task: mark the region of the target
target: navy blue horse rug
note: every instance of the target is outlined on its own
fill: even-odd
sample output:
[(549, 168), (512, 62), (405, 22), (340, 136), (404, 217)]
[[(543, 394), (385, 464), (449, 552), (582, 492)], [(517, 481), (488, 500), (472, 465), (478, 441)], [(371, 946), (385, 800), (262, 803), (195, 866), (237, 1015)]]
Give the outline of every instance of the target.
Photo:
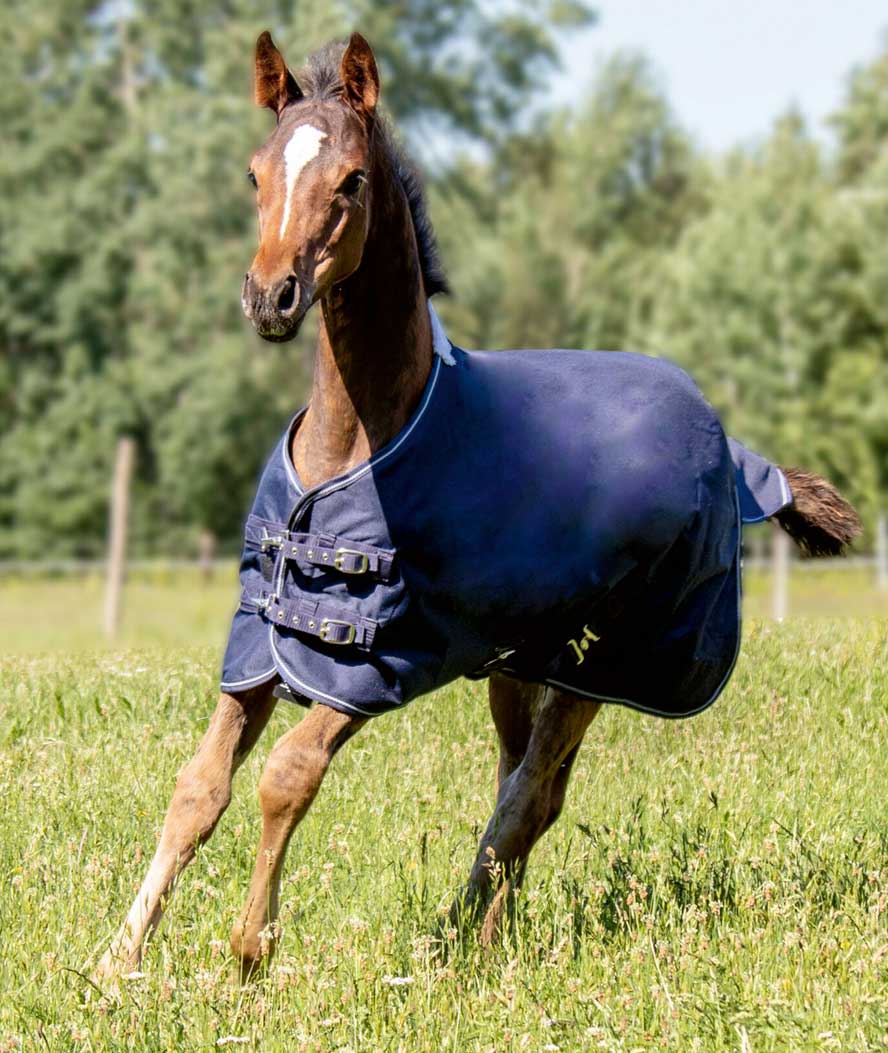
[(421, 403), (401, 433), (357, 469), (308, 490), (301, 486), (290, 457), (290, 439), (303, 414), (296, 416), (265, 468), (247, 525), (241, 572), (243, 590), (224, 659), (222, 688), (232, 693), (280, 676), (294, 694), (351, 713), (375, 716), (463, 676), (482, 676), (494, 670), (666, 717), (690, 716), (712, 703), (731, 675), (740, 639), (740, 557), (742, 524), (771, 516), (793, 500), (783, 472), (725, 436), (718, 418), (685, 372), (664, 361), (628, 353), (573, 351), (468, 352), (456, 348), (435, 360)]

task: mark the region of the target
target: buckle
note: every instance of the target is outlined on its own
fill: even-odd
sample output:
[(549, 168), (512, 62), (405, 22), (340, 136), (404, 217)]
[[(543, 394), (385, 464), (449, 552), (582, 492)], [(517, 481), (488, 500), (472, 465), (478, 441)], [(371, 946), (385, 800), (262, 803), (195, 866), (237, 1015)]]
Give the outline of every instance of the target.
[(272, 535), (264, 534), (260, 540), (260, 549), (263, 553), (267, 552), (269, 548), (275, 548), (279, 547), (283, 544), (284, 538), (279, 535)]
[[(367, 554), (356, 550), (342, 547), (336, 550), (333, 566), (342, 573), (348, 575), (361, 575), (368, 571), (370, 563), (369, 558)], [(346, 568), (343, 564), (345, 556), (354, 556), (360, 558), (357, 567), (351, 568)]]
[[(346, 645), (353, 643), (356, 637), (356, 627), (351, 623), (344, 620), (323, 618), (321, 622), (318, 634), (323, 641), (335, 646)], [(344, 626), (349, 630), (345, 639), (332, 639), (328, 636), (331, 626)]]

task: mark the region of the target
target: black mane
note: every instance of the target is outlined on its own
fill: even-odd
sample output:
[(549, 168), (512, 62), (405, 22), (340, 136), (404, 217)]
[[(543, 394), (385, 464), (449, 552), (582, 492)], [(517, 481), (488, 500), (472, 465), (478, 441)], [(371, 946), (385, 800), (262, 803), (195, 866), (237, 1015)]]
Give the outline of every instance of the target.
[[(389, 126), (382, 118), (377, 118), (375, 132), (405, 193), (412, 217), (418, 248), (425, 292), (428, 297), (449, 290), (428, 210), (422, 181), (416, 168), (396, 142)], [(346, 44), (331, 43), (313, 53), (296, 76), (297, 82), (306, 99), (324, 101), (342, 98), (343, 86), (340, 76), (340, 63)]]

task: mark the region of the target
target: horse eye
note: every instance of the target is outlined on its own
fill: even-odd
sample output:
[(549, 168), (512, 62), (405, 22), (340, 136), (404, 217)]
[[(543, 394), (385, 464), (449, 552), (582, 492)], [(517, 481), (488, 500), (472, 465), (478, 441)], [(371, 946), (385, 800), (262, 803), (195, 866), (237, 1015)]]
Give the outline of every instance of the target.
[(252, 170), (248, 170), (247, 177), (252, 186), (257, 189), (258, 185), (256, 177)]
[(348, 175), (339, 188), (339, 193), (349, 197), (353, 197), (357, 195), (363, 185), (366, 181), (366, 173), (362, 170), (356, 170)]

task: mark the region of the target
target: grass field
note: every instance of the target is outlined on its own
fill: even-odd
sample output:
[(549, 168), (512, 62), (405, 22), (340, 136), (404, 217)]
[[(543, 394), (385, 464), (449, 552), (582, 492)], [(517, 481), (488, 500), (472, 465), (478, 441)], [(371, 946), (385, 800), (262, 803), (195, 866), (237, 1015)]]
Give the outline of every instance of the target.
[[(19, 584), (0, 590), (4, 651), (0, 671), (0, 1050), (116, 1050), (406, 1051), (702, 1050), (888, 1050), (888, 621), (883, 617), (750, 621), (742, 658), (729, 688), (712, 710), (690, 721), (671, 723), (608, 707), (593, 725), (577, 767), (564, 817), (536, 851), (516, 919), (500, 949), (485, 955), (474, 940), (439, 935), (441, 912), (465, 877), (492, 804), (495, 749), (481, 686), (461, 683), (369, 725), (337, 758), (315, 806), (293, 839), (282, 897), (284, 944), (267, 978), (244, 988), (235, 982), (226, 938), (244, 897), (259, 828), (255, 784), (271, 742), (302, 714), (281, 704), (264, 739), (238, 777), (234, 800), (216, 835), (187, 872), (139, 977), (125, 983), (119, 995), (98, 995), (84, 978), (129, 904), (155, 840), (177, 769), (189, 756), (214, 703), (219, 643), (232, 593), (227, 582), (210, 586), (203, 602), (155, 581), (148, 617), (130, 600), (130, 645), (155, 639), (162, 647), (42, 655), (30, 608), (16, 619)], [(94, 645), (94, 631), (84, 615), (59, 638), (70, 648)], [(77, 603), (51, 586), (42, 600)], [(224, 608), (208, 613), (211, 593)]]

